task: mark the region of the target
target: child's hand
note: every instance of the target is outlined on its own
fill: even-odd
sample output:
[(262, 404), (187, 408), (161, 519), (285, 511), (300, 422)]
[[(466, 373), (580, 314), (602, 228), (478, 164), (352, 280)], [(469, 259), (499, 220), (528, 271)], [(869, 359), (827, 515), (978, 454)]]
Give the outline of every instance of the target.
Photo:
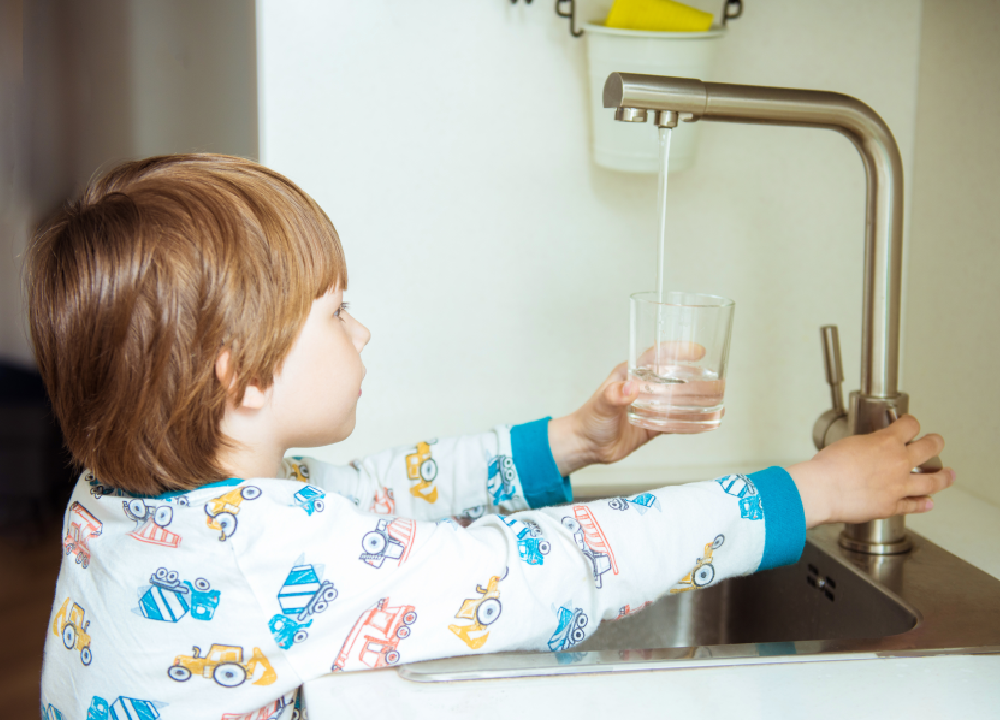
[(954, 483), (955, 471), (948, 467), (932, 473), (911, 473), (913, 469), (941, 452), (945, 442), (940, 435), (931, 434), (914, 441), (921, 427), (914, 417), (905, 415), (888, 427), (871, 434), (846, 437), (822, 450), (809, 461), (787, 468), (800, 493), (808, 527), (826, 523), (858, 523), (905, 513), (922, 513), (934, 507), (929, 497)]
[[(627, 382), (627, 362), (617, 366), (589, 400), (573, 414), (551, 421), (549, 425), (549, 442), (559, 471), (564, 476), (590, 464), (608, 464), (623, 459), (654, 437), (663, 433), (634, 426), (628, 421), (627, 408), (639, 395), (638, 382)], [(661, 353), (672, 362), (696, 361), (704, 355), (704, 348), (694, 343), (682, 342), (663, 343)], [(640, 360), (647, 360), (652, 348)]]

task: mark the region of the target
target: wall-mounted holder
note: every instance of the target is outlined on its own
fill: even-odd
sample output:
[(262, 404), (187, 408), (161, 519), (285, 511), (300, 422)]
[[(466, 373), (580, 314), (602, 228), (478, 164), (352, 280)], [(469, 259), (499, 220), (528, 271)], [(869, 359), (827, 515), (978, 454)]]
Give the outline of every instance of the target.
[[(584, 33), (583, 29), (577, 27), (576, 20), (576, 0), (555, 0), (555, 11), (558, 16), (570, 20), (570, 32), (573, 37), (581, 37)], [(742, 0), (726, 0), (721, 18), (721, 25), (724, 29), (730, 20), (734, 20), (740, 18), (743, 13), (743, 4)], [(568, 11), (563, 8), (567, 4), (570, 6)], [(525, 2), (530, 4), (533, 0), (525, 0)], [(518, 0), (511, 0), (513, 4)]]

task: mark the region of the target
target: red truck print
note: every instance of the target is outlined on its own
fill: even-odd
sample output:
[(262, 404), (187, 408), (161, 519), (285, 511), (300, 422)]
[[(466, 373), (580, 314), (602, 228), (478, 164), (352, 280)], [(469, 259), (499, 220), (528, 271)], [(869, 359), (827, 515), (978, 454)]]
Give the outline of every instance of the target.
[(379, 487), (376, 491), (369, 511), (379, 514), (393, 514), (395, 510), (395, 504), (394, 495), (392, 489)]
[(389, 598), (385, 597), (379, 600), (375, 605), (360, 616), (346, 639), (332, 667), (332, 671), (339, 671), (368, 668), (372, 669), (395, 665), (400, 661), (399, 642), (409, 636), (417, 615), (413, 606), (388, 607)]
[(562, 525), (572, 532), (576, 543), (579, 548), (592, 564), (596, 588), (602, 588), (602, 575), (610, 569), (615, 576), (620, 573), (612, 550), (600, 526), (589, 507), (581, 505), (576, 505), (571, 507), (575, 516), (562, 518)]
[(101, 535), (103, 528), (103, 524), (76, 500), (70, 505), (67, 531), (63, 541), (63, 546), (67, 555), (74, 554), (76, 562), (84, 568), (88, 567), (91, 556), (89, 541)]

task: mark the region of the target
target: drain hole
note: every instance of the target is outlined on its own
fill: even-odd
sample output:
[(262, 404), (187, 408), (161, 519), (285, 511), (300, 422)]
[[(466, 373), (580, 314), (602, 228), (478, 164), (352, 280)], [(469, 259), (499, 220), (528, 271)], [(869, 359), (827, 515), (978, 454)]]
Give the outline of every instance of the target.
[(834, 601), (835, 599), (835, 595), (829, 590), (824, 588), (824, 593), (826, 596), (830, 601)]
[(836, 588), (836, 584), (834, 580), (829, 577), (825, 577), (826, 584), (829, 588), (834, 589)]
[(811, 563), (807, 565), (808, 570), (814, 575), (819, 575), (819, 571), (817, 567)]

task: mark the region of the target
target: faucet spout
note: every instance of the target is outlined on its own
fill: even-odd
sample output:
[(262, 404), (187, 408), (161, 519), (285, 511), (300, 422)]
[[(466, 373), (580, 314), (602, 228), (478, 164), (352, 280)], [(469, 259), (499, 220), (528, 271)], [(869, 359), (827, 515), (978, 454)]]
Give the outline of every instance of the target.
[[(658, 115), (672, 111), (683, 121), (708, 121), (824, 128), (838, 131), (852, 142), (860, 154), (866, 175), (866, 222), (865, 229), (860, 391), (851, 393), (849, 414), (829, 436), (869, 433), (887, 426), (891, 417), (908, 411), (908, 395), (898, 392), (899, 341), (902, 276), (902, 219), (903, 197), (902, 165), (898, 146), (888, 126), (874, 110), (856, 98), (833, 92), (704, 82), (698, 79), (613, 72), (606, 80), (603, 93), (604, 108), (630, 109), (633, 113), (655, 111)], [(846, 526), (840, 543), (850, 549), (873, 554), (893, 554), (908, 551), (910, 544), (904, 533), (903, 516)]]
[(899, 337), (902, 269), (902, 213), (903, 199), (902, 166), (898, 146), (888, 126), (868, 105), (850, 96), (834, 92), (714, 83), (693, 79), (612, 72), (606, 80), (603, 97), (604, 107), (678, 112), (682, 120), (816, 127), (836, 130), (849, 138), (860, 153), (867, 178), (867, 211), (864, 250), (864, 287), (861, 353), (861, 395), (889, 400), (898, 394)]

